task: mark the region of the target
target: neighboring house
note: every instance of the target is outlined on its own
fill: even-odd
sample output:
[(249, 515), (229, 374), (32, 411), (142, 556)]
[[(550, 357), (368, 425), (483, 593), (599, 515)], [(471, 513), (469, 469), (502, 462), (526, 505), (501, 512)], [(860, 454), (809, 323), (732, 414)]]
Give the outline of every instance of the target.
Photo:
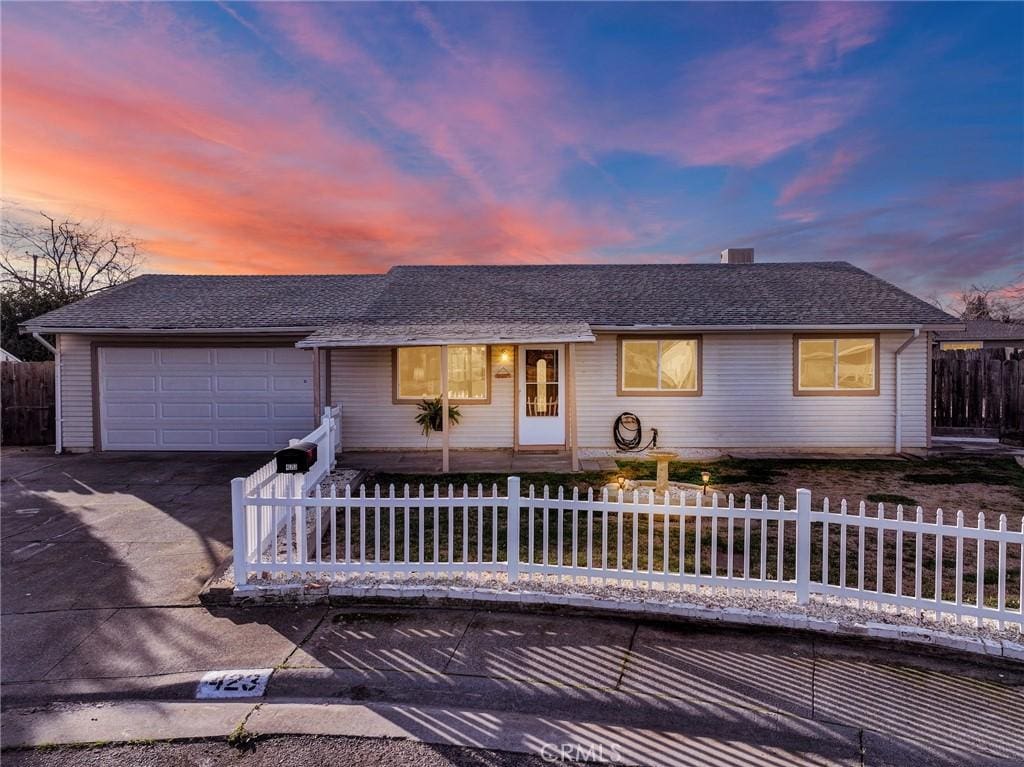
[(817, 263), (488, 266), (401, 266), (377, 276), (197, 276), (147, 275), (25, 323), (23, 330), (57, 334), (60, 446), (68, 450), (270, 450), (307, 431), (323, 404), (341, 404), (343, 449), (413, 449), (425, 446), (415, 418), (417, 401), (442, 394), (442, 379), (463, 418), (449, 433), (450, 448), (613, 450), (612, 424), (623, 411), (638, 414), (646, 432), (657, 427), (663, 448), (882, 452), (921, 449), (929, 444), (929, 333), (960, 328), (960, 321), (882, 280), (844, 262)]
[(13, 354), (0, 347), (0, 361), (5, 362), (21, 362), (22, 360)]
[(938, 344), (939, 350), (970, 350), (986, 348), (1004, 348), (1012, 350), (1024, 349), (1024, 322), (1004, 322), (986, 319), (964, 320), (965, 329), (961, 331), (948, 331), (936, 332), (933, 337), (933, 341)]

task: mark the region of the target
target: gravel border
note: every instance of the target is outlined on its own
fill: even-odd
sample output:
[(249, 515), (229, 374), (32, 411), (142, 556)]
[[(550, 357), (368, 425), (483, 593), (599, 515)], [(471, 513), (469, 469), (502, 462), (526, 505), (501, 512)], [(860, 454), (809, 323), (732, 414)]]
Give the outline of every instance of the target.
[(500, 578), (433, 575), (395, 579), (367, 576), (354, 576), (322, 581), (253, 581), (234, 589), (230, 602), (239, 605), (294, 603), (305, 604), (330, 602), (337, 599), (386, 599), (445, 603), (458, 602), (492, 602), (533, 607), (544, 605), (667, 617), (813, 630), (827, 633), (901, 640), (919, 644), (936, 645), (1024, 662), (1024, 636), (1019, 628), (999, 627), (988, 619), (979, 626), (947, 616), (937, 619), (933, 612), (846, 604), (832, 597), (815, 596), (808, 605), (796, 605), (795, 595), (732, 590), (720, 587), (690, 587), (679, 590), (636, 588), (621, 586), (525, 577), (513, 585)]

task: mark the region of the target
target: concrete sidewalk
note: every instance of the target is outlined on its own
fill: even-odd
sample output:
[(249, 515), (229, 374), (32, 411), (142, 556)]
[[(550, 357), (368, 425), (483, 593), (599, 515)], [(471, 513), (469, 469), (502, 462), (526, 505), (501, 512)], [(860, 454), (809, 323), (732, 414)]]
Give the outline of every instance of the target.
[[(243, 721), (252, 732), (366, 735), (364, 707), (411, 737), (432, 742), (533, 752), (556, 733), (603, 742), (630, 737), (674, 744), (665, 752), (673, 754), (725, 746), (797, 763), (816, 755), (830, 763), (857, 763), (862, 752), (881, 764), (972, 764), (1024, 759), (1024, 748), (1016, 734), (1024, 731), (1024, 665), (914, 654), (881, 646), (789, 633), (482, 611), (357, 609), (257, 611), (212, 615), (197, 607), (179, 616), (181, 635), (215, 622), (190, 649), (139, 633), (128, 621), (95, 640), (84, 641), (41, 678), (5, 684), (3, 746), (90, 740), (183, 738), (193, 715), (206, 722), (195, 734), (225, 735)], [(274, 668), (264, 701), (225, 704), (224, 717), (203, 714), (213, 703), (193, 701), (199, 677), (208, 669)], [(636, 764), (671, 764), (656, 748)], [(482, 739), (481, 722), (490, 722), (490, 735)], [(145, 652), (130, 651), (140, 641)]]

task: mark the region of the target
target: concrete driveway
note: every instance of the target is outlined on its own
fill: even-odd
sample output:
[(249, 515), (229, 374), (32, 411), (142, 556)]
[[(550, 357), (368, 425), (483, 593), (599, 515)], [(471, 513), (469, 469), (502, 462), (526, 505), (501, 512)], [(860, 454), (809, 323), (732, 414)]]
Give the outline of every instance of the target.
[(198, 601), (199, 589), (230, 554), (231, 538), (229, 479), (252, 471), (267, 459), (261, 454), (104, 453), (62, 456), (40, 449), (5, 449), (0, 456), (2, 466), (0, 540), (2, 567), (2, 681), (7, 682), (46, 678), (75, 648), (80, 652), (76, 675), (89, 674), (88, 662), (104, 662), (104, 649), (133, 644), (142, 655), (157, 636), (163, 652), (188, 652), (209, 631), (217, 631)]

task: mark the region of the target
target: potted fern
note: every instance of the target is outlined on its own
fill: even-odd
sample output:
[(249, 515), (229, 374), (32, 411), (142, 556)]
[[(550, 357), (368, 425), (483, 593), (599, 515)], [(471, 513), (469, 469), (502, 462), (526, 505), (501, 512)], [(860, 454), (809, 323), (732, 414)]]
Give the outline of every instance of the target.
[[(415, 419), (426, 439), (428, 449), (431, 432), (441, 432), (443, 407), (441, 397), (430, 400), (426, 398), (417, 404), (418, 413)], [(462, 417), (457, 405), (449, 405), (448, 412), (449, 426), (457, 425)]]

